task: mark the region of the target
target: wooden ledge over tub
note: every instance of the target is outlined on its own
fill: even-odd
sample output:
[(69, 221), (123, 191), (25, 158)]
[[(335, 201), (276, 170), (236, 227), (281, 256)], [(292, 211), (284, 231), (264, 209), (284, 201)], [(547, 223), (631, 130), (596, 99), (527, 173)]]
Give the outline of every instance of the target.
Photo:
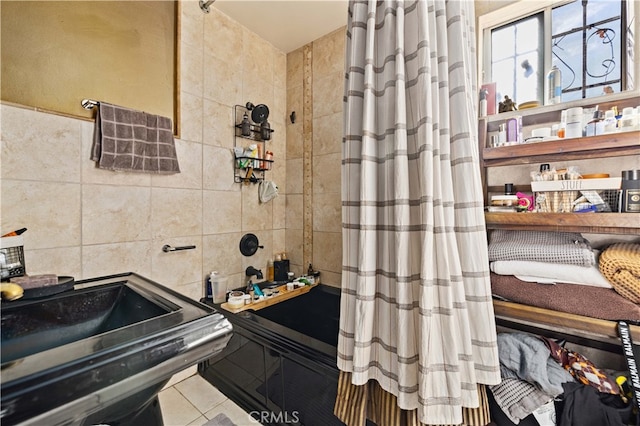
[(248, 310), (259, 310), (276, 304), (308, 292), (314, 287), (319, 284), (312, 284), (310, 285), (306, 285), (302, 287), (297, 287), (292, 290), (287, 290), (286, 285), (282, 285), (276, 288), (278, 294), (270, 297), (266, 297), (262, 300), (257, 301), (235, 308), (229, 306), (228, 302), (222, 303), (221, 307), (226, 310), (233, 313), (237, 313)]

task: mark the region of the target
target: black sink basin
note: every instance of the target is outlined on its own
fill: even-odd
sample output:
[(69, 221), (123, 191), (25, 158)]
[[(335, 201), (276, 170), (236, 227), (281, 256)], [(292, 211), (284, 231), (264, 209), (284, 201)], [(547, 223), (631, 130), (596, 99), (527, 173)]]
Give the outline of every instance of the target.
[(87, 424), (110, 423), (126, 424), (143, 407), (155, 398), (157, 393), (172, 375), (217, 353), (226, 346), (232, 331), (230, 323), (215, 310), (136, 274), (122, 274), (77, 282), (74, 290), (41, 299), (3, 303), (1, 311), (1, 357), (2, 379), (0, 419), (3, 425), (18, 424)]
[(117, 283), (84, 290), (80, 290), (42, 301), (22, 304), (10, 304), (3, 306), (1, 320), (1, 358), (3, 364), (53, 348), (130, 325), (168, 313), (179, 308), (175, 304), (170, 309), (152, 302), (125, 285)]

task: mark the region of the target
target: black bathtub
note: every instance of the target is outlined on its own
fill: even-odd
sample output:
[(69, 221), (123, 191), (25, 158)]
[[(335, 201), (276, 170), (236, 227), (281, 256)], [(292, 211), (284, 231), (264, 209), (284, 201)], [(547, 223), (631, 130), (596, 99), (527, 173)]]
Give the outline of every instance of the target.
[(223, 352), (199, 364), (198, 369), (200, 375), (249, 413), (262, 424), (319, 426), (344, 425), (333, 414), (339, 373), (336, 364), (340, 295), (340, 289), (320, 284), (304, 294), (258, 311), (246, 311), (236, 314), (231, 313), (208, 301), (229, 319), (233, 326), (234, 334)]

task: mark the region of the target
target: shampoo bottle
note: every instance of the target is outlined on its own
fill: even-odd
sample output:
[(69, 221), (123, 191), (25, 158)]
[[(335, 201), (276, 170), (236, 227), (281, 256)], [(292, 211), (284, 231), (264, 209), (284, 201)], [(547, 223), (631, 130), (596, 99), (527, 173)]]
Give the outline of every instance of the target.
[(272, 282), (274, 281), (274, 263), (272, 259), (270, 259), (268, 260), (267, 269), (267, 281)]

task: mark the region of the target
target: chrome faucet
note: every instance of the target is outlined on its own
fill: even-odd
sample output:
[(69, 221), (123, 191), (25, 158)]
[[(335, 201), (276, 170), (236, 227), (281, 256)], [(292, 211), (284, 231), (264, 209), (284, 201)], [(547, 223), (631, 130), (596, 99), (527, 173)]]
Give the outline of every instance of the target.
[(250, 266), (246, 268), (245, 274), (247, 278), (247, 293), (248, 291), (252, 290), (251, 277), (255, 275), (257, 279), (263, 279), (263, 275), (262, 271), (257, 269), (252, 266)]

